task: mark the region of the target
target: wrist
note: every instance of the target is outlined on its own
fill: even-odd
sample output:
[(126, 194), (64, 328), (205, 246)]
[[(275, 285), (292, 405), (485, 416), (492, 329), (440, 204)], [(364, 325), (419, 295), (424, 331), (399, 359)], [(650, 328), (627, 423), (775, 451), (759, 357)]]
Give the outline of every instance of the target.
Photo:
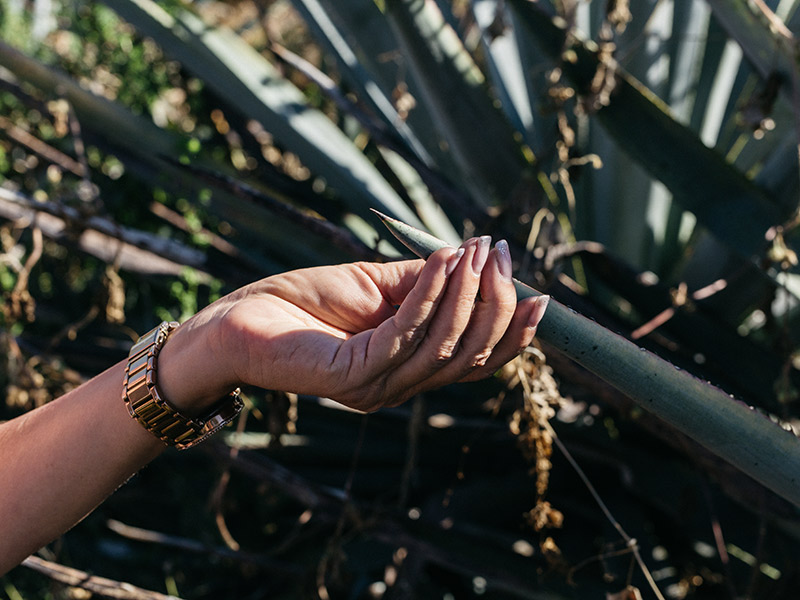
[[(169, 337), (179, 326), (177, 322), (163, 322), (148, 333), (144, 334), (131, 349), (123, 383), (123, 399), (130, 415), (152, 434), (166, 444), (182, 449), (187, 449), (203, 441), (237, 416), (242, 407), (238, 389), (218, 401), (213, 409), (202, 415), (192, 414), (202, 404), (195, 399), (188, 410), (177, 407), (163, 396), (161, 390), (163, 382), (159, 383), (158, 366), (160, 355)], [(171, 372), (185, 377), (185, 372), (173, 368)], [(186, 397), (197, 387), (191, 388), (178, 398)], [(172, 380), (167, 376), (166, 381)]]
[(189, 321), (173, 331), (161, 349), (158, 358), (158, 369), (156, 383), (164, 399), (177, 410), (189, 417), (198, 417), (206, 414), (236, 387), (237, 383), (228, 375), (223, 362), (218, 359), (211, 324), (207, 323), (199, 326)]

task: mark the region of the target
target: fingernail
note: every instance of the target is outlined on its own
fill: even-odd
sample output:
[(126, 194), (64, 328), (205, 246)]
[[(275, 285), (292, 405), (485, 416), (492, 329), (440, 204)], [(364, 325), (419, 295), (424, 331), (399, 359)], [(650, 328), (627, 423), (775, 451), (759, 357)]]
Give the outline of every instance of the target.
[(529, 318), (528, 326), (536, 328), (542, 319), (544, 315), (550, 299), (550, 295), (542, 295), (537, 298)]
[(487, 260), (491, 243), (491, 236), (481, 236), (477, 242), (477, 248), (472, 260), (472, 268), (476, 274), (480, 274)]
[(512, 275), (512, 265), (509, 247), (507, 242), (505, 239), (498, 241), (495, 247), (497, 251), (497, 258), (498, 270), (503, 278), (510, 279)]
[(447, 276), (451, 275), (458, 265), (461, 259), (465, 252), (465, 248), (461, 247), (449, 258), (446, 265), (445, 274)]

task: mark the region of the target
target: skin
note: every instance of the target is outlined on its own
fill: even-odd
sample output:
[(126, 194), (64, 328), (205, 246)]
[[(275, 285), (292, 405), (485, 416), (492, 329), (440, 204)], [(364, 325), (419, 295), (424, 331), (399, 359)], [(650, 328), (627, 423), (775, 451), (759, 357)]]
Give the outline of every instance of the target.
[[(358, 263), (293, 271), (271, 277), (242, 288), (202, 310), (175, 331), (160, 352), (156, 380), (163, 397), (187, 415), (203, 415), (234, 387), (243, 384), (327, 397), (364, 412), (399, 404), (411, 396), (452, 382), (476, 380), (488, 376), (530, 344), (546, 307), (547, 297), (516, 301), (507, 246), (501, 241), (492, 250), (489, 238), (472, 238), (458, 249), (443, 248), (424, 261), (406, 261), (384, 264)], [(125, 363), (119, 363), (75, 390), (46, 405), (0, 426), (0, 523), (4, 523), (0, 544), (0, 575), (78, 522), (132, 475), (163, 451), (165, 446), (130, 417), (121, 398)]]

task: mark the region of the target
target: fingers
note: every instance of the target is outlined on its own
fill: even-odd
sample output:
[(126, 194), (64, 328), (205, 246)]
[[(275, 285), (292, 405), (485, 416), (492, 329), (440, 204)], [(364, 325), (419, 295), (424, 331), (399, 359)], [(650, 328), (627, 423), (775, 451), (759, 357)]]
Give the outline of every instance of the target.
[(463, 356), (461, 364), (457, 364), (457, 368), (471, 369), (484, 366), (492, 355), (497, 344), (506, 332), (516, 308), (516, 295), (511, 278), (512, 264), (508, 244), (502, 239), (495, 247), (481, 276), (480, 291), (468, 328), (461, 338), (460, 351)]
[(492, 249), (490, 237), (468, 239), (459, 249), (444, 248), (431, 255), (420, 271), (414, 285), (400, 301), (397, 312), (374, 329), (360, 332), (343, 343), (332, 364), (332, 371), (343, 375), (341, 387), (345, 393), (339, 400), (366, 410), (399, 403), (419, 392), (458, 381), (478, 379), (489, 375), (531, 343), (549, 298), (524, 300), (518, 304), (511, 274), (512, 266), (507, 244), (502, 240)]
[[(462, 336), (470, 323), (476, 299), (481, 283), (481, 276), (489, 257), (490, 249), (490, 239), (486, 237), (470, 239), (461, 246), (462, 254), (457, 265), (451, 268), (446, 286), (434, 318), (419, 345), (406, 361), (399, 365), (392, 382), (396, 391), (402, 394), (421, 382), (438, 374), (443, 380), (448, 374), (442, 372), (455, 357), (461, 358), (459, 347)], [(447, 368), (453, 378), (454, 368)]]
[(390, 366), (399, 364), (411, 357), (428, 333), (429, 326), (444, 296), (448, 276), (455, 270), (465, 253), (464, 249), (444, 248), (431, 255), (423, 267), (415, 284), (402, 301), (399, 308), (394, 316), (382, 322), (369, 336), (369, 342), (366, 349), (365, 365), (368, 372), (374, 370), (378, 372)]
[(536, 303), (531, 299), (517, 305), (516, 294), (511, 277), (511, 261), (507, 244), (502, 240), (489, 252), (489, 237), (470, 240), (463, 245), (465, 253), (447, 284), (446, 290), (424, 339), (409, 360), (399, 367), (394, 378), (397, 385), (407, 385), (401, 395), (405, 396), (460, 380), (482, 378), (492, 373), (530, 343), (535, 333), (535, 325), (541, 317), (545, 303), (534, 310)]
[(538, 325), (543, 317), (551, 296), (543, 295), (533, 298), (527, 298), (518, 304), (510, 323), (503, 336), (494, 348), (489, 358), (483, 366), (474, 370), (466, 375), (461, 381), (475, 381), (489, 376), (515, 357), (532, 343), (536, 333)]
[(465, 252), (450, 276), (445, 293), (435, 319), (431, 324), (420, 352), (409, 365), (410, 370), (419, 369), (421, 373), (426, 368), (436, 372), (445, 364), (456, 358), (462, 358), (463, 337), (466, 330), (473, 327), (475, 303), (481, 286), (484, 270), (489, 260), (491, 239), (487, 236), (470, 239), (460, 248)]

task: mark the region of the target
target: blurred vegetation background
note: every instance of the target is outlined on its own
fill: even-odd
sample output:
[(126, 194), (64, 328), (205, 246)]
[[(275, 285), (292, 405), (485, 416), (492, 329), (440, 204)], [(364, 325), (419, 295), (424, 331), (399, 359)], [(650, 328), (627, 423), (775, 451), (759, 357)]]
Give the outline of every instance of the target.
[[(373, 207), (454, 243), (477, 232), (509, 240), (517, 277), (740, 399), (787, 430), (798, 433), (798, 141), (797, 0), (382, 0), (243, 0), (236, 2), (4, 0), (0, 4), (0, 266), (3, 421), (41, 405), (125, 357), (133, 339), (162, 319), (181, 319), (241, 284), (287, 269), (354, 260), (388, 260), (407, 255), (368, 210)], [(130, 481), (79, 526), (0, 580), (0, 594), (17, 598), (400, 598), (794, 598), (800, 581), (800, 518), (796, 509), (552, 349), (540, 343), (485, 383), (451, 386), (368, 416), (346, 411), (327, 400), (247, 389), (247, 410), (233, 428), (192, 453), (168, 452)]]

